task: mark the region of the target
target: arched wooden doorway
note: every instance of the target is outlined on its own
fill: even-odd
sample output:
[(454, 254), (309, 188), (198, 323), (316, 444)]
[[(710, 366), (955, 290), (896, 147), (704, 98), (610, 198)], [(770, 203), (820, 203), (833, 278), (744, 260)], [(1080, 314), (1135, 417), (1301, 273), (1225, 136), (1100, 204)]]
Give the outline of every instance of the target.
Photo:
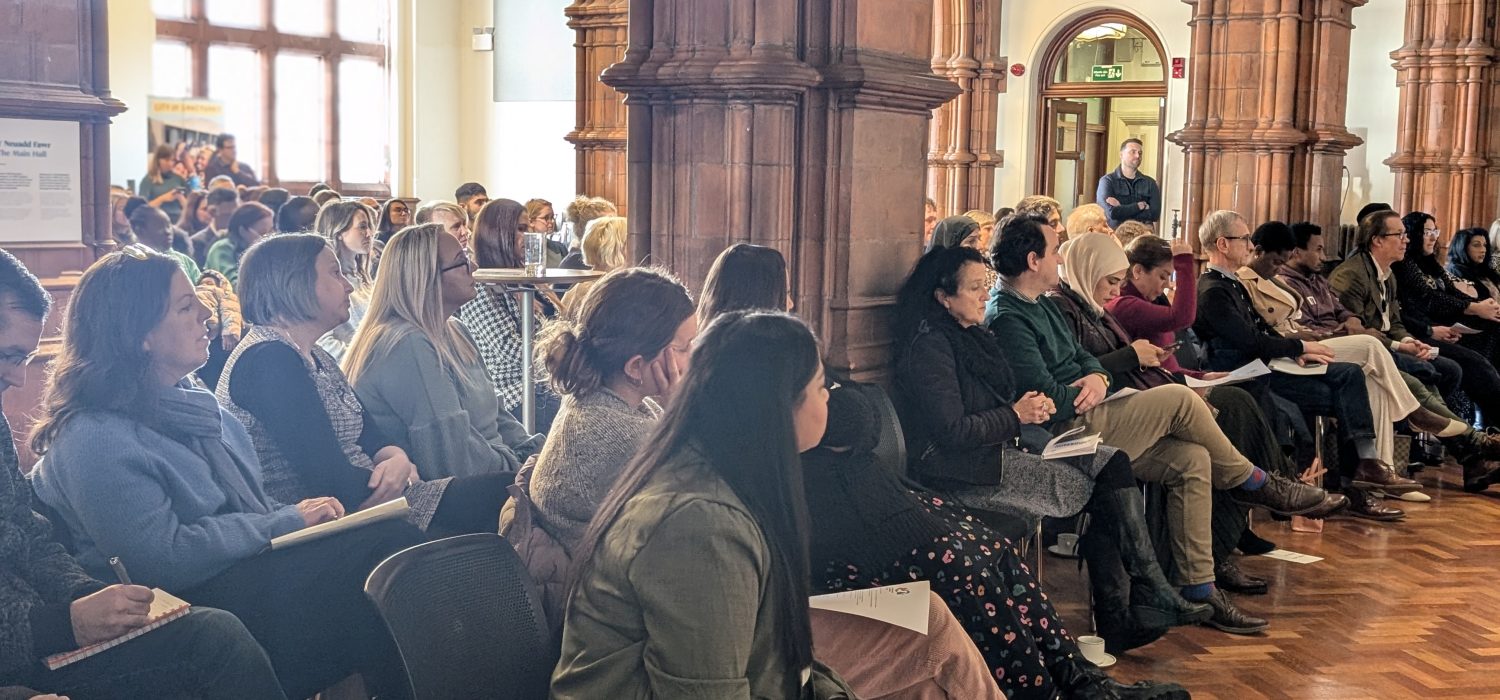
[(1092, 202), (1099, 178), (1117, 167), (1119, 144), (1128, 138), (1139, 138), (1146, 146), (1141, 171), (1157, 179), (1165, 189), (1162, 164), (1167, 83), (1166, 54), (1159, 38), (1141, 19), (1124, 12), (1109, 10), (1086, 14), (1059, 30), (1040, 62), (1037, 153), (1033, 163), (1036, 192), (1048, 194), (1061, 202), (1064, 216), (1080, 204)]

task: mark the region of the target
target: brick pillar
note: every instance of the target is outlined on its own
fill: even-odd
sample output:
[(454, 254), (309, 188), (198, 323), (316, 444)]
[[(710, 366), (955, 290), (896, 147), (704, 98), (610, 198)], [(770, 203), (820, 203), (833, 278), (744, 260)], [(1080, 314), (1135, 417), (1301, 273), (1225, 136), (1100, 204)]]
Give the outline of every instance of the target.
[(605, 71), (604, 81), (626, 95), (629, 117), (628, 164), (632, 254), (672, 268), (692, 288), (698, 290), (712, 260), (729, 244), (746, 241), (778, 248), (788, 257), (798, 313), (818, 330), (830, 363), (865, 378), (883, 375), (889, 358), (888, 313), (894, 293), (920, 251), (921, 206), (931, 110), (957, 93), (958, 88), (930, 71), (932, 0), (830, 0), (808, 4), (796, 0), (630, 0), (629, 44), (624, 60)]
[(1184, 226), (1193, 234), (1207, 213), (1217, 209), (1235, 209), (1254, 225), (1269, 220), (1308, 220), (1335, 231), (1339, 222), (1341, 169), (1344, 153), (1362, 142), (1347, 131), (1345, 121), (1352, 10), (1367, 0), (1327, 0), (1310, 4), (1294, 0), (1183, 0), (1193, 6), (1188, 118), (1185, 127), (1167, 137), (1184, 148)]
[(623, 215), (628, 213), (626, 182), (626, 109), (621, 95), (600, 81), (600, 73), (623, 57), (627, 41), (627, 0), (577, 0), (566, 9), (568, 24), (577, 33), (577, 120), (575, 129), (566, 138), (576, 149), (577, 193), (606, 198), (615, 203)]
[(1499, 10), (1494, 1), (1456, 0), (1408, 0), (1405, 30), (1406, 44), (1391, 54), (1397, 70), (1400, 95), (1396, 153), (1384, 162), (1395, 172), (1395, 206), (1400, 212), (1422, 210), (1435, 216), (1447, 239), (1459, 228), (1490, 225), (1500, 207), (1500, 34), (1496, 27)]
[(1006, 87), (1006, 59), (999, 51), (1001, 0), (935, 0), (932, 68), (935, 73), (956, 83), (962, 91), (958, 97), (934, 110), (931, 128), (931, 149), (928, 155), (928, 191), (945, 217), (972, 209), (993, 210), (995, 170), (1003, 164), (1003, 153), (997, 145), (999, 100)]

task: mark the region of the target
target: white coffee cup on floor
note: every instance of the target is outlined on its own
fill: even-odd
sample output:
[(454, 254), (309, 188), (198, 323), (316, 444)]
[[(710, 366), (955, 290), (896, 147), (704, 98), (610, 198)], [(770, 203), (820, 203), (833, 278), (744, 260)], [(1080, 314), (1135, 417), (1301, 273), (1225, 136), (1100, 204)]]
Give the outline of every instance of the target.
[(1106, 664), (1110, 659), (1105, 650), (1105, 640), (1099, 636), (1085, 635), (1076, 637), (1076, 642), (1084, 658), (1096, 665)]
[(1061, 550), (1070, 553), (1076, 553), (1078, 544), (1078, 535), (1074, 533), (1058, 533), (1056, 545)]

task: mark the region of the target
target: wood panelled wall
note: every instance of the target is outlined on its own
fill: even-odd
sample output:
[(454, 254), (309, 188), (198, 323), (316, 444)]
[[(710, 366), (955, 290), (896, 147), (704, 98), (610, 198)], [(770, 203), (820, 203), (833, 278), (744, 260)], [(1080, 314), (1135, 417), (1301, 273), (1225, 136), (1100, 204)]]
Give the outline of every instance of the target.
[[(577, 124), (566, 139), (575, 146), (577, 162), (576, 191), (581, 194), (603, 197), (616, 204), (622, 215), (628, 215), (626, 180), (626, 152), (627, 114), (622, 95), (599, 79), (606, 68), (623, 58), (627, 42), (628, 0), (577, 0), (566, 9), (568, 25), (576, 31), (577, 65)], [(567, 203), (557, 203), (560, 211)]]
[(109, 191), (109, 119), (126, 108), (108, 94), (106, 2), (90, 0), (0, 0), (0, 17), (7, 18), (4, 35), (0, 35), (0, 117), (78, 122), (80, 129), (82, 231), (65, 243), (28, 243), (26, 231), (0, 227), (0, 245), (23, 261), (53, 294), (55, 303), (37, 359), (31, 364), (26, 386), (7, 392), (3, 405), (17, 438), (24, 466), (33, 462), (24, 444), (39, 396), (46, 365), (60, 348), (58, 329), (64, 307), (79, 275), (98, 255), (111, 249), (108, 201)]
[(1463, 227), (1488, 226), (1500, 210), (1500, 27), (1500, 5), (1493, 0), (1407, 0), (1404, 46), (1391, 54), (1397, 68), (1400, 97), (1396, 153), (1384, 162), (1396, 173), (1396, 201), (1391, 203), (1400, 211), (1422, 210), (1435, 216), (1446, 240)]
[(729, 244), (746, 241), (778, 248), (789, 260), (792, 292), (799, 312), (821, 334), (830, 363), (866, 379), (884, 374), (889, 355), (888, 314), (896, 289), (920, 252), (920, 213), (931, 110), (960, 92), (955, 84), (931, 72), (932, 0), (723, 0), (631, 0), (626, 58), (604, 72), (604, 82), (625, 94), (629, 113), (628, 169), (632, 257), (666, 265), (698, 290), (711, 262)]

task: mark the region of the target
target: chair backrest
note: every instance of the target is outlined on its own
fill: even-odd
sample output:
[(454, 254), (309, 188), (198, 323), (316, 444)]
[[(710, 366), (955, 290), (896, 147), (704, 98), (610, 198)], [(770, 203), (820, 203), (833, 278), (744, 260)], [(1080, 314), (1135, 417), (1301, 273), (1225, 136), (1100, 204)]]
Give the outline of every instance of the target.
[(366, 581), (365, 592), (378, 609), (398, 647), (410, 679), (412, 695), (416, 700), (451, 700), (474, 698), (502, 698), (522, 700), (546, 698), (559, 653), (543, 616), (539, 594), (511, 545), (497, 534), (482, 533), (453, 537), (419, 545), (396, 553), (377, 566)]
[(880, 465), (898, 475), (905, 476), (907, 469), (907, 455), (905, 437), (894, 404), (884, 390), (873, 384), (861, 384), (860, 386), (875, 410), (880, 432), (879, 440), (873, 451)]

